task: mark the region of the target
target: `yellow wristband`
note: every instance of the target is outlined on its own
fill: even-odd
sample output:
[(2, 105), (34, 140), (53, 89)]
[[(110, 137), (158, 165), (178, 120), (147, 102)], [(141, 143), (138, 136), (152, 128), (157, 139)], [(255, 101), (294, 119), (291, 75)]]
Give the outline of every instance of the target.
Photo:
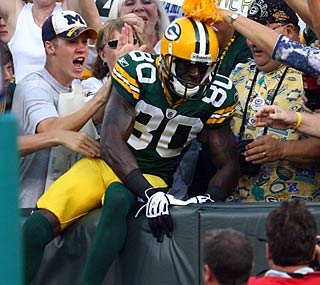
[(299, 128), (301, 125), (302, 120), (302, 116), (300, 112), (295, 112), (297, 115), (297, 121), (293, 129), (295, 130)]

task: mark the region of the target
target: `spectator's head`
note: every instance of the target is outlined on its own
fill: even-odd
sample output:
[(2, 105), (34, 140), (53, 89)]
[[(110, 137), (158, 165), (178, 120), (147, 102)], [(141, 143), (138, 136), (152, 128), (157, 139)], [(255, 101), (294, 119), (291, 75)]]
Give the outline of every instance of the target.
[(66, 40), (72, 41), (84, 33), (86, 33), (87, 37), (94, 40), (97, 38), (97, 32), (93, 29), (89, 28), (84, 20), (81, 15), (73, 11), (69, 10), (66, 10), (55, 13), (47, 18), (42, 27), (42, 40), (45, 45), (45, 41), (51, 41), (56, 38), (60, 38)]
[(13, 62), (12, 55), (6, 43), (0, 41), (0, 43), (1, 55), (0, 53), (2, 67), (3, 77), (3, 86), (5, 90), (6, 90), (12, 80), (14, 75)]
[[(146, 35), (146, 39), (150, 35), (157, 34), (157, 40), (161, 40), (160, 39), (169, 23), (169, 20), (167, 15), (160, 0), (151, 0), (147, 1), (141, 0), (114, 0), (109, 14), (109, 18), (116, 19), (124, 15), (128, 14), (133, 13), (144, 20), (144, 31)], [(157, 43), (152, 43), (153, 46)]]
[(294, 200), (290, 202), (284, 202), (269, 214), (266, 223), (265, 228), (267, 240), (267, 255), (271, 269), (273, 264), (278, 266), (309, 265), (314, 258), (316, 241), (317, 227), (315, 220), (313, 216), (306, 207), (304, 203), (299, 200)]
[(42, 39), (45, 47), (46, 55), (46, 63), (45, 65), (48, 71), (64, 86), (70, 86), (73, 79), (79, 79), (82, 77), (88, 54), (88, 38), (92, 39), (96, 39), (97, 35), (96, 30), (89, 28), (81, 16), (73, 11), (67, 10), (57, 12), (47, 18), (42, 27)]
[(5, 18), (0, 17), (0, 40), (4, 42), (4, 43), (8, 43), (10, 39), (10, 38), (6, 22), (4, 19)]
[(214, 69), (218, 60), (218, 55), (219, 49), (217, 37), (211, 26), (202, 22), (197, 21), (191, 18), (183, 17), (175, 20), (168, 26), (162, 38), (160, 51), (161, 57), (160, 64), (161, 76), (166, 86), (172, 94), (183, 98), (190, 99), (197, 97), (199, 100), (207, 89), (205, 87), (211, 85), (210, 76)]
[[(260, 23), (270, 28), (279, 34), (283, 34), (289, 38), (293, 40), (299, 40), (299, 31), (298, 18), (295, 12), (288, 6), (284, 0), (254, 0), (251, 4), (249, 8), (247, 17), (250, 19)], [(247, 39), (247, 43), (252, 52), (253, 57), (259, 69), (265, 72), (269, 72), (276, 68), (280, 64), (271, 59), (271, 55), (268, 55), (258, 48), (256, 46), (252, 41), (248, 40)]]
[[(110, 19), (112, 20), (107, 20), (103, 26), (98, 33), (98, 36), (96, 42), (96, 49), (98, 55), (93, 65), (93, 76), (99, 79), (103, 79), (106, 75), (110, 73), (116, 61), (117, 53), (116, 55), (118, 42), (122, 29), (126, 23), (121, 19)], [(132, 26), (134, 42), (136, 42), (136, 46), (137, 48), (144, 43), (143, 35), (139, 32)]]
[(205, 285), (209, 285), (218, 284), (223, 285), (227, 284), (240, 285), (247, 284), (247, 281), (252, 271), (253, 261), (253, 249), (250, 240), (242, 233), (233, 229), (230, 228), (226, 229), (219, 229), (206, 232), (203, 242), (203, 248), (205, 279)]
[(247, 17), (264, 25), (272, 24), (276, 23), (281, 24), (292, 24), (298, 26), (299, 19), (295, 12), (288, 6), (284, 0), (256, 0), (251, 3), (249, 8)]

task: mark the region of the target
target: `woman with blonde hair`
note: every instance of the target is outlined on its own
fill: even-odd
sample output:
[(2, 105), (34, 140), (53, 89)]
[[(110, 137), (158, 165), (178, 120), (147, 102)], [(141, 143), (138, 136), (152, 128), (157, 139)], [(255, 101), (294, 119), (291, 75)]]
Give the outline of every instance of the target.
[(156, 44), (159, 42), (166, 28), (169, 24), (169, 20), (167, 15), (160, 0), (147, 0), (149, 1), (141, 0), (114, 0), (111, 7), (109, 15), (109, 19), (114, 19), (122, 17), (133, 23), (138, 20), (133, 18), (135, 14), (138, 17), (143, 20), (144, 24), (143, 32), (144, 34), (146, 44), (151, 48), (152, 48), (158, 53), (160, 46)]

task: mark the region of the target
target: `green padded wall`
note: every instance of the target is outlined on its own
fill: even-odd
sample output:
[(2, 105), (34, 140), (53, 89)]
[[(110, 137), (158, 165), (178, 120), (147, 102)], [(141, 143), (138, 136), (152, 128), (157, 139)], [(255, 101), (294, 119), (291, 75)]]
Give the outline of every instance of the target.
[[(152, 235), (146, 218), (141, 214), (137, 220), (132, 214), (128, 219), (128, 239), (122, 251), (108, 273), (103, 285), (115, 284), (124, 285), (203, 285), (202, 278), (203, 271), (201, 249), (201, 242), (204, 232), (210, 228), (221, 228), (232, 227), (249, 235), (254, 247), (255, 274), (268, 267), (265, 257), (265, 244), (255, 237), (264, 238), (264, 223), (269, 212), (279, 205), (275, 203), (248, 203), (234, 204), (216, 203), (214, 204), (191, 205), (183, 207), (175, 206), (171, 210), (174, 226), (174, 230), (172, 239), (165, 238), (163, 243), (158, 243)], [(56, 238), (47, 246), (40, 270), (33, 285), (79, 284), (80, 274), (84, 264), (87, 252), (101, 213), (101, 209), (96, 209), (75, 223), (60, 236)], [(308, 207), (314, 215), (320, 228), (320, 203), (308, 203)], [(24, 220), (30, 211), (26, 209), (21, 212)]]
[(0, 116), (0, 200), (0, 280), (0, 284), (12, 284), (17, 285), (22, 284), (21, 271), (21, 259), (20, 222), (20, 217), (18, 209), (18, 164), (17, 141), (16, 142), (17, 135), (15, 119), (12, 115), (6, 114)]

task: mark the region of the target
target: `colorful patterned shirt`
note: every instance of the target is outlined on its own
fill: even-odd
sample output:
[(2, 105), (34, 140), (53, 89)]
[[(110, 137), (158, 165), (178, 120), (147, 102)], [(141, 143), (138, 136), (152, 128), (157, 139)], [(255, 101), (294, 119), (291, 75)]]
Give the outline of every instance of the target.
[[(252, 202), (276, 202), (298, 198), (304, 199), (308, 201), (320, 200), (319, 173), (316, 169), (310, 169), (302, 168), (286, 160), (280, 160), (278, 161), (266, 163), (261, 165), (259, 174), (255, 176), (242, 175), (239, 181), (239, 185), (233, 198), (236, 200)], [(242, 139), (253, 139), (263, 134), (264, 128), (256, 127), (252, 120), (253, 116), (260, 107), (266, 104), (268, 105), (272, 103), (273, 95), (286, 68), (283, 64), (269, 73), (259, 72), (249, 101), (245, 123), (245, 129)], [(303, 86), (301, 72), (289, 67), (274, 99), (273, 104), (289, 110), (300, 111), (303, 102), (301, 97)], [(256, 69), (256, 63), (252, 62), (237, 65), (231, 76), (239, 95), (239, 99), (236, 113), (234, 119), (233, 132), (238, 135), (242, 121), (245, 106)], [(281, 141), (290, 140), (298, 140), (303, 139), (302, 135), (292, 130), (279, 130), (268, 127), (266, 135), (271, 135), (275, 138)]]

